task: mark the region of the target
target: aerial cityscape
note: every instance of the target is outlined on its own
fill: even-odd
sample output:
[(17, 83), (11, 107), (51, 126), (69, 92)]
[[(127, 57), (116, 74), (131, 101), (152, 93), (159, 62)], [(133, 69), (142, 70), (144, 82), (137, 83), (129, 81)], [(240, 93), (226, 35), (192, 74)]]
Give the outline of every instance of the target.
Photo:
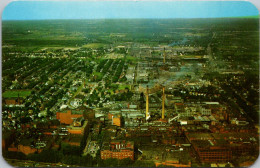
[(2, 20), (2, 154), (7, 163), (16, 167), (249, 167), (257, 160), (259, 153), (259, 16), (247, 16), (245, 17), (193, 18), (132, 18), (84, 19)]

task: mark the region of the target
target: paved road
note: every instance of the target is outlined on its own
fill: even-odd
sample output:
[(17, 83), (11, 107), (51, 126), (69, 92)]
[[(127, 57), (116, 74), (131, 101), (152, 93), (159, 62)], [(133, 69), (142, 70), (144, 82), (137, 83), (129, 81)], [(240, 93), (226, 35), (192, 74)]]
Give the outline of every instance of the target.
[(13, 166), (18, 167), (79, 167), (81, 166), (73, 165), (69, 165), (61, 163), (53, 163), (37, 162), (29, 160), (25, 160), (9, 159), (5, 159), (7, 162), (8, 163), (13, 167)]

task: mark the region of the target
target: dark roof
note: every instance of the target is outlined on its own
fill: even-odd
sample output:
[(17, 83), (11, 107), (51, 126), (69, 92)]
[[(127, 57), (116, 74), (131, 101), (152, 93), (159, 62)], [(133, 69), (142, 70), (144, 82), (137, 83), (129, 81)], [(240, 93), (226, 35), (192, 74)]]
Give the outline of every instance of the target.
[(69, 137), (69, 142), (81, 142), (82, 138), (82, 135), (74, 135)]
[(202, 140), (205, 139), (203, 140), (213, 139), (212, 135), (209, 133), (199, 133), (195, 132), (197, 133), (190, 133), (186, 134), (187, 138), (190, 139), (197, 139), (200, 140), (198, 139)]
[(78, 94), (78, 96), (77, 94), (75, 98), (84, 99), (86, 97), (84, 95)]
[(194, 145), (198, 147), (199, 148), (207, 148), (211, 146), (212, 146), (208, 140), (193, 140), (192, 143), (192, 145)]
[(60, 123), (58, 119), (54, 119), (49, 121), (51, 125), (60, 125)]
[(30, 146), (34, 141), (34, 139), (32, 138), (27, 139), (29, 138), (23, 138), (20, 142), (19, 144), (26, 146)]
[(2, 139), (7, 139), (13, 135), (15, 133), (12, 131), (2, 131)]

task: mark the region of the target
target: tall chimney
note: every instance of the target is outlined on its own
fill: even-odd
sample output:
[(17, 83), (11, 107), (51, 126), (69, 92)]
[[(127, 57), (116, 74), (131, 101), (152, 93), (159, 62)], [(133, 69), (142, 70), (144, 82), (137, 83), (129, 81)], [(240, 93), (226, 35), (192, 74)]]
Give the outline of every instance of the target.
[(163, 87), (163, 91), (162, 100), (162, 119), (164, 119), (165, 109), (165, 87)]
[(149, 115), (149, 91), (148, 86), (147, 84), (146, 93), (146, 121), (148, 119)]
[(164, 50), (164, 58), (163, 62), (165, 65), (166, 60), (166, 56), (165, 47)]

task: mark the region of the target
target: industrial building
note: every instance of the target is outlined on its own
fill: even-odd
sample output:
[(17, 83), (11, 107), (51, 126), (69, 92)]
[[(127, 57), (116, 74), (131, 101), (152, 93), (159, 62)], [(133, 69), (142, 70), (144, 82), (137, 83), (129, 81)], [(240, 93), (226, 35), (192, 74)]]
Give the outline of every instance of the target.
[(120, 140), (113, 140), (110, 142), (104, 142), (101, 151), (101, 159), (106, 159), (111, 158), (122, 159), (129, 158), (133, 160), (134, 160), (134, 142), (130, 141)]

